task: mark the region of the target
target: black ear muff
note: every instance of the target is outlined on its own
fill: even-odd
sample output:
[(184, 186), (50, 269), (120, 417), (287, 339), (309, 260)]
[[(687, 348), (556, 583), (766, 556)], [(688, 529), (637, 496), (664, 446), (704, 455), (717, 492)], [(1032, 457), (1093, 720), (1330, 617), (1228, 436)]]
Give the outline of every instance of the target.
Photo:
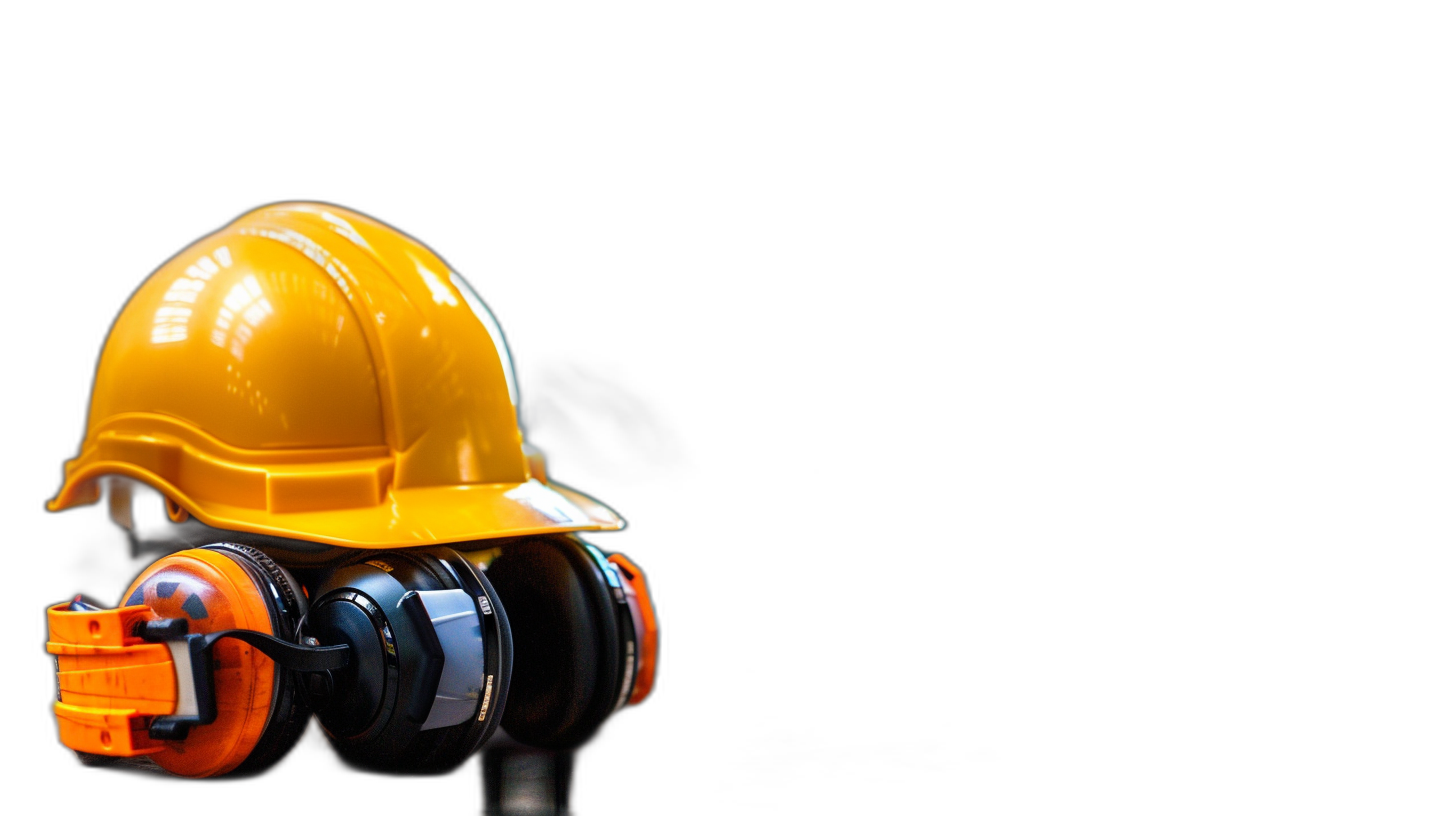
[(372, 769), (437, 773), (453, 768), (475, 751), (498, 725), (513, 672), (511, 627), (490, 582), (454, 549), (436, 548), (372, 552), (324, 577), (315, 591), (310, 614), (310, 629), (323, 644), (350, 644), (352, 664), (334, 673), (332, 692), (317, 714), (335, 749), (348, 761)]
[(512, 615), (516, 648), (513, 691), (501, 724), (513, 739), (536, 748), (570, 749), (588, 740), (613, 711), (626, 702), (634, 678), (636, 645), (630, 615), (617, 575), (600, 552), (571, 535), (515, 539), (465, 556), (481, 566)]

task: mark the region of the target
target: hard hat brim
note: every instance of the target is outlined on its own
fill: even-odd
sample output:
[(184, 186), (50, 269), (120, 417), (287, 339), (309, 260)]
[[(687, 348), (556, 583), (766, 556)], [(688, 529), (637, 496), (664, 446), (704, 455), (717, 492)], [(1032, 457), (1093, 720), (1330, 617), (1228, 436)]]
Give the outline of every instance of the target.
[(218, 528), (311, 541), (348, 548), (377, 549), (443, 544), (534, 534), (622, 530), (627, 523), (600, 501), (563, 485), (530, 479), (521, 483), (460, 485), (390, 489), (382, 502), (371, 506), (283, 513), (198, 500), (149, 471), (124, 462), (94, 462), (69, 473), (61, 492), (46, 505), (52, 512), (99, 500), (98, 478), (109, 475), (125, 476), (149, 484), (203, 523)]

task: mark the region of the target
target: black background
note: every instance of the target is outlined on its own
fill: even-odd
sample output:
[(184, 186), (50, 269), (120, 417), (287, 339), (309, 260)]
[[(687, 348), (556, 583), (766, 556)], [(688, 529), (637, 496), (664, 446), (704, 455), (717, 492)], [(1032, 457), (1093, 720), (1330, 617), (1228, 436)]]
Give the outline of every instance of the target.
[(629, 526), (587, 540), (627, 554), (649, 577), (664, 630), (657, 695), (616, 719), (580, 757), (577, 802), (582, 813), (762, 812), (834, 805), (842, 812), (909, 812), (1002, 799), (1013, 788), (1014, 734), (1034, 733), (1026, 639), (1029, 523), (1017, 523), (1025, 475), (997, 451), (1020, 440), (1005, 372), (1019, 342), (983, 328), (997, 318), (986, 294), (1000, 272), (969, 264), (955, 196), (933, 206), (892, 178), (902, 170), (802, 143), (768, 149), (670, 149), (652, 140), (621, 152), (564, 150), (547, 158), (418, 150), (385, 166), (330, 151), (326, 138), (304, 145), (260, 139), (253, 150), (170, 163), (56, 150), (22, 194), (10, 261), (10, 401), (17, 453), (10, 466), (11, 557), (25, 560), (26, 590), (13, 600), (12, 666), (23, 678), (10, 745), (24, 749), (40, 791), (112, 791), (125, 798), (204, 792), (211, 809), (250, 811), (263, 799), (294, 808), (339, 801), (468, 813), (476, 799), (474, 778), (386, 785), (346, 775), (324, 750), (303, 748), (267, 780), (248, 785), (105, 780), (72, 765), (50, 723), (51, 663), (44, 651), (44, 608), (79, 591), (113, 600), (132, 577), (101, 507), (52, 514), (45, 510), (82, 438), (92, 375), (112, 319), (144, 278), (184, 247), (257, 205), (293, 200), (327, 201), (376, 217), (427, 244), (470, 283), (498, 320), (516, 364), (526, 438), (546, 453), (550, 475), (620, 511)]

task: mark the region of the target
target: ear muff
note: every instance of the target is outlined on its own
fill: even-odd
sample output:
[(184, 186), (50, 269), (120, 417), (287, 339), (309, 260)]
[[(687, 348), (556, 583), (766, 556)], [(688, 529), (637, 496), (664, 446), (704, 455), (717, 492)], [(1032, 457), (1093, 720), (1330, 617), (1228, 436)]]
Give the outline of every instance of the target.
[(634, 705), (641, 703), (651, 692), (654, 686), (660, 637), (655, 608), (650, 595), (645, 574), (637, 565), (621, 553), (612, 553), (607, 560), (616, 567), (626, 592), (637, 643), (637, 660), (636, 673), (628, 703)]
[[(216, 721), (192, 728), (184, 739), (166, 742), (164, 750), (150, 757), (165, 770), (184, 776), (199, 777), (262, 771), (283, 756), (296, 742), (307, 723), (308, 713), (304, 696), (295, 675), (280, 668), (258, 650), (236, 639), (223, 639), (213, 647), (215, 693), (218, 701)], [(191, 633), (201, 634), (230, 629), (249, 629), (294, 642), (301, 621), (301, 591), (290, 575), (258, 549), (239, 544), (215, 544), (170, 555), (150, 565), (128, 588), (123, 605), (147, 604), (160, 618), (186, 618)]]
[(311, 631), (325, 644), (349, 643), (354, 661), (335, 675), (330, 701), (316, 713), (335, 748), (347, 761), (373, 769), (432, 773), (450, 770), (471, 755), (498, 726), (512, 675), (512, 640), (510, 624), (490, 582), (454, 549), (438, 548), (374, 552), (325, 576), (315, 592), (310, 614)]
[(516, 648), (513, 692), (501, 724), (510, 737), (529, 746), (548, 749), (574, 748), (589, 739), (612, 712), (627, 702), (636, 670), (636, 645), (630, 612), (618, 576), (598, 550), (571, 536), (542, 536), (504, 542), (491, 549), (465, 554), (482, 567), (512, 615)]

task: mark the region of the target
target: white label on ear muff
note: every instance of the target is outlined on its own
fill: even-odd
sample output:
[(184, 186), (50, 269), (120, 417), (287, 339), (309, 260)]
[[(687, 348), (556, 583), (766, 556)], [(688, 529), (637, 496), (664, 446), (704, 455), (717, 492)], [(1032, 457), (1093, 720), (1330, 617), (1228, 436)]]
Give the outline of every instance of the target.
[(484, 691), (478, 717), (478, 721), (485, 721), (489, 705), (491, 700), (493, 685), (493, 679), (494, 675), (488, 675), (486, 678)]
[(482, 614), (488, 616), (494, 614), (488, 598), (484, 595), (480, 595), (477, 599)]

